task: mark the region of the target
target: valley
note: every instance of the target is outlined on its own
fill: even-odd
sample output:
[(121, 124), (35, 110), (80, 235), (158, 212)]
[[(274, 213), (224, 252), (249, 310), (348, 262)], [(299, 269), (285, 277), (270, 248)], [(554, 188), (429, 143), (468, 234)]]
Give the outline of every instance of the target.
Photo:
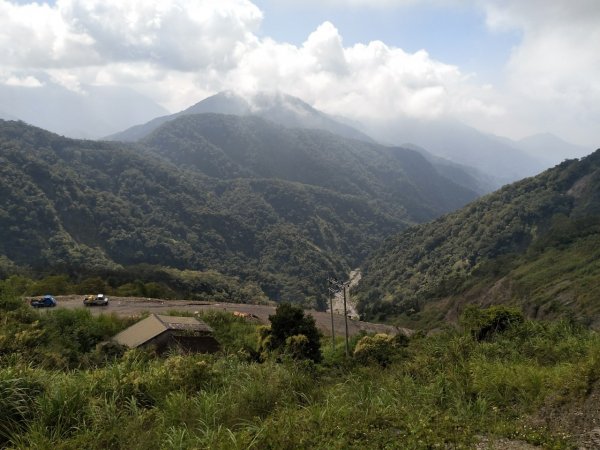
[[(0, 446), (22, 441), (24, 447), (148, 448), (158, 440), (163, 448), (232, 448), (259, 446), (265, 448), (420, 448), (457, 446), (461, 448), (585, 448), (597, 444), (600, 302), (600, 150), (580, 160), (575, 159), (482, 196), (494, 184), (482, 172), (429, 154), (424, 148), (385, 147), (346, 128), (336, 128), (329, 119), (299, 103), (293, 103), (322, 125), (316, 129), (298, 128), (298, 116), (249, 113), (242, 101), (218, 97), (173, 117), (166, 116), (124, 132), (129, 142), (72, 140), (16, 121), (0, 121), (0, 321), (0, 391), (0, 412), (11, 419), (8, 426), (0, 420)], [(221, 349), (215, 354), (191, 354), (176, 348), (162, 356), (149, 349), (123, 349), (112, 340), (116, 334), (151, 313), (194, 317), (209, 324)], [(333, 341), (328, 288), (330, 278), (349, 281), (346, 322), (341, 292), (333, 296)], [(27, 299), (47, 293), (56, 294), (56, 308), (33, 309)], [(84, 306), (82, 293), (103, 292), (111, 298), (107, 306)], [(285, 334), (274, 344), (276, 323)], [(41, 428), (64, 430), (55, 434), (36, 431)], [(343, 333), (347, 321), (349, 338), (347, 345)]]
[(600, 1), (568, 1), (247, 0), (0, 0), (0, 450), (600, 450)]

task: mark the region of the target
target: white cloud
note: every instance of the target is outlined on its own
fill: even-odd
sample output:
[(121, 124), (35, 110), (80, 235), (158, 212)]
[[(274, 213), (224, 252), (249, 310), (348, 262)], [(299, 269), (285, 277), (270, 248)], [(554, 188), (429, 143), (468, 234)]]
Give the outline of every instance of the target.
[[(35, 81), (48, 79), (73, 91), (85, 93), (85, 85), (112, 85), (132, 87), (173, 110), (181, 109), (220, 90), (279, 90), (298, 96), (328, 112), (357, 118), (422, 117), (451, 116), (492, 131), (514, 135), (553, 129), (568, 137), (592, 142), (600, 113), (600, 31), (596, 25), (600, 20), (597, 0), (584, 0), (568, 3), (558, 0), (489, 0), (482, 4), (491, 30), (517, 29), (523, 32), (523, 41), (515, 48), (507, 65), (505, 86), (490, 87), (478, 84), (477, 79), (456, 66), (435, 60), (425, 51), (409, 53), (379, 41), (346, 46), (334, 24), (326, 22), (317, 27), (300, 46), (258, 36), (263, 14), (250, 0), (58, 0), (55, 5), (33, 3), (21, 5), (5, 0), (0, 0), (0, 67), (3, 83), (35, 85)], [(412, 0), (322, 0), (326, 3), (387, 8), (412, 4)], [(429, 0), (431, 4), (452, 4), (460, 0)], [(575, 119), (565, 121), (565, 111)]]
[(492, 0), (486, 4), (486, 20), (489, 27), (494, 30), (517, 29), (523, 34), (522, 41), (513, 51), (506, 67), (506, 78), (505, 97), (514, 119), (514, 123), (507, 122), (506, 127), (518, 127), (518, 123), (527, 123), (530, 129), (550, 129), (573, 140), (598, 146), (599, 134), (597, 124), (600, 120), (600, 9), (598, 0), (580, 0), (573, 2), (558, 0), (531, 0), (526, 2), (517, 0)]
[(427, 4), (441, 5), (462, 4), (467, 2), (464, 0), (273, 0), (280, 4), (297, 5), (309, 5), (330, 6), (348, 8), (387, 9), (391, 9)]
[[(467, 110), (486, 114), (491, 110), (481, 98), (471, 98), (475, 88), (457, 67), (435, 61), (424, 51), (411, 54), (378, 42), (344, 47), (342, 38), (333, 24), (325, 22), (309, 35), (301, 47), (256, 36), (262, 19), (262, 12), (249, 0), (129, 0), (58, 0), (55, 6), (33, 4), (20, 6), (0, 0), (0, 44), (0, 55), (5, 68), (43, 70), (58, 84), (77, 92), (86, 84), (130, 85), (174, 109), (182, 108), (206, 95), (225, 89), (239, 90), (278, 89), (301, 97), (330, 112), (344, 114), (359, 118), (366, 115), (380, 117), (400, 114), (427, 117)], [(7, 43), (26, 40), (28, 45), (11, 48)]]
[(413, 54), (405, 52), (401, 49), (390, 47), (379, 41), (347, 47), (343, 46), (342, 38), (333, 24), (326, 22), (313, 31), (301, 46), (282, 44), (266, 39), (245, 52), (236, 68), (228, 72), (222, 83), (227, 89), (266, 90), (275, 88), (302, 98), (327, 112), (358, 118), (386, 118), (404, 115), (415, 117), (433, 117), (446, 114), (461, 113), (496, 114), (497, 110), (479, 97), (472, 97), (482, 89), (470, 84), (469, 77), (461, 73), (457, 67), (433, 60), (424, 50)]
[(34, 88), (43, 86), (43, 83), (35, 77), (30, 75), (26, 76), (20, 77), (16, 75), (10, 75), (6, 77), (0, 76), (0, 84), (3, 84), (9, 86), (23, 87)]

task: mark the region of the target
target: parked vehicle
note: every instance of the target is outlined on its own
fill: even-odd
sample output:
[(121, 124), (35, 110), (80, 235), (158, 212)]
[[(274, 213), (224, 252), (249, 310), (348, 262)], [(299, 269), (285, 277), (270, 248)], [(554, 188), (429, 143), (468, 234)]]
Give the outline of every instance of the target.
[(84, 297), (83, 304), (86, 306), (107, 306), (109, 301), (108, 297), (103, 294), (98, 294), (96, 295), (88, 295)]
[(52, 295), (47, 294), (42, 297), (38, 299), (32, 299), (30, 302), (31, 306), (34, 307), (38, 308), (43, 307), (54, 307), (58, 304), (57, 303), (55, 299)]

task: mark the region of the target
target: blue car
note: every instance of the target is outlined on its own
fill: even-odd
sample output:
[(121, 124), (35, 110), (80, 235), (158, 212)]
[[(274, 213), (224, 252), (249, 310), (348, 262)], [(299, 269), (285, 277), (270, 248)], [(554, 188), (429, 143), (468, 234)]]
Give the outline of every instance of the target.
[(41, 307), (53, 307), (57, 305), (55, 298), (51, 295), (48, 294), (39, 299), (33, 299), (30, 303), (32, 307), (40, 308)]

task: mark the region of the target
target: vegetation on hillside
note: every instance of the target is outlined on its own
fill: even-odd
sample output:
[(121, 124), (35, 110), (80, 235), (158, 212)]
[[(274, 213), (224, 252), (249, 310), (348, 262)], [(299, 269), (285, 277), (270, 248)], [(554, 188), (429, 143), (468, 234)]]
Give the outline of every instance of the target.
[[(473, 448), (477, 443), (511, 439), (542, 445), (546, 448), (567, 449), (584, 439), (592, 423), (589, 411), (576, 408), (597, 390), (600, 377), (600, 340), (596, 334), (567, 321), (541, 322), (520, 319), (506, 322), (505, 317), (519, 317), (518, 311), (472, 311), (460, 328), (449, 328), (435, 335), (396, 339), (380, 335), (352, 342), (356, 357), (345, 358), (341, 341), (333, 352), (328, 338), (322, 342), (323, 362), (317, 363), (277, 353), (258, 361), (248, 349), (258, 349), (258, 327), (226, 313), (211, 312), (201, 317), (213, 327), (224, 351), (214, 355), (190, 355), (173, 352), (161, 358), (150, 351), (130, 350), (125, 352), (112, 345), (96, 345), (128, 324), (113, 316), (91, 316), (88, 311), (33, 311), (14, 298), (4, 295), (0, 302), (0, 400), (0, 448), (118, 449), (257, 448), (275, 449), (422, 448)], [(560, 426), (560, 411), (572, 410), (585, 420), (577, 428)], [(363, 350), (366, 345), (377, 347), (376, 358), (365, 357)], [(489, 327), (484, 339), (477, 331)]]
[(573, 314), (585, 323), (600, 326), (600, 264), (600, 150), (580, 161), (570, 160), (537, 176), (512, 184), (465, 207), (430, 223), (413, 227), (388, 240), (368, 260), (357, 294), (360, 299), (359, 309), (370, 318), (399, 318), (404, 325), (411, 326), (439, 323), (453, 309), (459, 309), (464, 302), (476, 302), (480, 304), (507, 303), (522, 305), (532, 317), (543, 317)]
[[(161, 276), (173, 269), (190, 273), (216, 273), (226, 285), (236, 278), (241, 290), (248, 285), (259, 286), (258, 297), (324, 307), (327, 276), (343, 274), (360, 263), (382, 238), (405, 227), (407, 222), (428, 219), (469, 200), (474, 194), (440, 177), (422, 157), (410, 151), (392, 157), (383, 155), (383, 149), (321, 132), (286, 130), (264, 121), (214, 115), (184, 117), (164, 125), (143, 145), (70, 140), (18, 122), (0, 121), (0, 277), (17, 274), (33, 277), (67, 274), (71, 283), (79, 283), (87, 278), (118, 279), (108, 284), (115, 289), (126, 283), (160, 283), (176, 293), (189, 290), (167, 280), (187, 278), (181, 274)], [(157, 268), (153, 271), (144, 270), (144, 277), (134, 276), (144, 264)], [(370, 149), (369, 155), (358, 155), (363, 149)], [(366, 156), (374, 159), (367, 165)]]
[(459, 207), (476, 197), (475, 192), (462, 187), (439, 175), (435, 168), (419, 152), (401, 148), (390, 148), (357, 140), (347, 139), (328, 132), (303, 129), (289, 129), (253, 116), (242, 117), (217, 114), (199, 114), (180, 117), (163, 125), (142, 141), (155, 152), (177, 165), (217, 178), (256, 178), (279, 179), (297, 182), (367, 199), (376, 204), (378, 209), (392, 216), (399, 216), (414, 223), (428, 220)]

